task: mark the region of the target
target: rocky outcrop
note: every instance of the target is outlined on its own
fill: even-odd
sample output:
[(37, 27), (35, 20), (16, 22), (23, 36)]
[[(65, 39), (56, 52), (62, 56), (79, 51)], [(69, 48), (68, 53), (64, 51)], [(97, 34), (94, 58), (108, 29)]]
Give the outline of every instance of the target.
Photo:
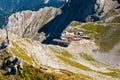
[[(120, 1), (118, 0), (83, 0), (85, 1), (79, 0), (68, 0), (68, 4), (70, 5), (77, 4), (81, 4), (79, 3), (87, 5), (87, 1), (90, 5), (91, 4), (90, 1), (93, 2), (95, 2), (94, 6), (95, 4), (95, 10), (99, 12), (102, 10), (105, 12), (107, 12), (111, 9), (116, 8), (120, 5), (119, 3)], [(93, 3), (92, 2), (92, 4), (93, 4)]]
[[(118, 7), (118, 5), (119, 5), (117, 1), (109, 0), (111, 1), (103, 0), (69, 0), (64, 6), (59, 9), (53, 8), (52, 7), (48, 8), (48, 7), (41, 9), (38, 11), (27, 11), (19, 12), (14, 14), (9, 17), (8, 25), (9, 31), (10, 31), (18, 35), (18, 36), (31, 38), (39, 41), (45, 43), (54, 43), (52, 42), (54, 38), (60, 38), (61, 33), (62, 33), (69, 24), (71, 21), (75, 21), (86, 22), (88, 16), (90, 16), (90, 22), (91, 21), (95, 21), (99, 20), (99, 16), (101, 16), (105, 13), (114, 8)], [(94, 16), (91, 16), (89, 15), (93, 15)], [(94, 15), (95, 13), (97, 15)]]
[(21, 37), (27, 37), (36, 39), (36, 35), (38, 36), (37, 39), (38, 41), (39, 39), (38, 30), (44, 25), (46, 24), (56, 16), (61, 13), (61, 10), (56, 8), (50, 7), (46, 7), (42, 9), (41, 9), (38, 11), (27, 11), (19, 12), (14, 14), (9, 17), (9, 21), (7, 25), (8, 26), (8, 30), (15, 34), (16, 34)]
[[(0, 56), (3, 56), (1, 57), (0, 57), (0, 61), (1, 61), (0, 65), (0, 69), (5, 70), (6, 71), (5, 75), (18, 75), (16, 74), (20, 75), (22, 72), (23, 65), (22, 67), (23, 62), (18, 58), (18, 57), (10, 55), (9, 53), (5, 53), (3, 50), (2, 53)], [(4, 55), (4, 59), (3, 57)], [(6, 55), (8, 56), (5, 56)], [(2, 60), (2, 58), (3, 58), (3, 59)]]
[[(56, 70), (61, 69), (59, 70), (63, 69), (80, 74), (84, 74), (84, 75), (92, 77), (94, 79), (101, 80), (116, 80), (120, 78), (119, 73), (120, 75), (119, 68), (120, 64), (116, 64), (120, 62), (119, 51), (119, 47), (120, 45), (116, 46), (115, 45), (120, 42), (119, 41), (119, 35), (118, 35), (120, 31), (119, 27), (119, 23), (112, 26), (112, 24), (104, 24), (108, 26), (103, 26), (103, 23), (86, 23), (72, 22), (74, 23), (70, 25), (78, 25), (69, 27), (73, 30), (74, 33), (74, 30), (86, 32), (84, 33), (91, 35), (92, 40), (82, 40), (73, 42), (66, 48), (54, 45), (48, 45), (42, 44), (39, 42), (43, 41), (43, 43), (51, 43), (54, 38), (58, 38), (62, 35), (61, 34), (68, 26), (73, 20), (82, 22), (86, 22), (86, 18), (90, 15), (92, 15), (96, 13), (106, 12), (112, 8), (114, 7), (112, 7), (108, 9), (106, 3), (102, 0), (97, 1), (95, 0), (69, 0), (64, 6), (59, 9), (51, 7), (47, 7), (39, 10), (40, 11), (27, 11), (19, 12), (14, 14), (9, 17), (9, 21), (7, 25), (8, 29), (11, 32), (8, 32), (9, 36), (9, 40), (10, 42), (5, 50), (11, 54), (18, 57), (28, 64), (32, 65), (34, 67), (41, 68), (39, 69), (52, 72), (56, 72), (61, 73)], [(17, 66), (18, 58), (12, 58), (14, 59), (9, 59), (5, 61), (4, 65), (6, 66), (2, 68), (8, 68), (9, 73), (13, 74), (14, 75), (17, 69), (16, 66)], [(6, 36), (6, 35), (4, 30), (0, 30), (0, 40), (4, 40)], [(107, 48), (109, 50), (104, 56), (104, 53), (101, 55), (102, 52), (99, 50), (105, 49)], [(110, 64), (111, 65), (106, 65), (106, 64)], [(112, 42), (112, 44), (108, 44)], [(103, 63), (99, 62), (102, 61)], [(11, 67), (8, 66), (13, 66)]]
[(99, 10), (101, 10), (105, 13), (112, 9), (114, 9), (118, 7), (119, 7), (120, 4), (119, 3), (117, 0), (97, 0), (96, 6), (98, 7), (96, 8), (95, 6), (96, 10), (97, 8), (99, 13)]

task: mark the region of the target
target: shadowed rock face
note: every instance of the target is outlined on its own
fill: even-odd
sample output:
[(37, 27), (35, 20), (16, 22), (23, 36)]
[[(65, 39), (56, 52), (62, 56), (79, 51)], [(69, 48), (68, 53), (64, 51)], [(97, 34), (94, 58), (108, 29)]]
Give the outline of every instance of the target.
[[(54, 37), (55, 38), (60, 38), (61, 33), (62, 33), (71, 21), (73, 21), (86, 22), (86, 18), (90, 15), (94, 15), (92, 14), (98, 13), (98, 16), (102, 16), (102, 15), (107, 12), (111, 9), (116, 8), (118, 6), (118, 2), (117, 1), (109, 0), (110, 1), (106, 0), (70, 0), (60, 9), (62, 10), (62, 14), (61, 14), (57, 16), (47, 24), (42, 27), (39, 31), (40, 32), (44, 32), (46, 34), (47, 38), (44, 42), (43, 40), (43, 43), (52, 43)], [(93, 21), (95, 21), (95, 19), (93, 16)], [(96, 16), (97, 21), (99, 18), (97, 20), (97, 18)], [(103, 14), (101, 14), (102, 12)]]
[[(19, 12), (10, 16), (9, 19), (9, 21), (7, 25), (8, 26), (8, 30), (15, 34), (16, 34), (21, 37), (27, 37), (31, 38), (36, 39), (36, 35), (37, 36), (39, 37), (38, 32), (39, 28), (40, 28), (45, 24), (46, 24), (51, 20), (57, 15), (61, 13), (60, 9), (55, 8), (51, 7), (46, 7), (42, 9), (41, 9), (38, 11), (27, 11)], [(38, 41), (38, 38), (37, 39)]]
[[(6, 21), (5, 19), (6, 17), (9, 18), (7, 17), (14, 13), (20, 11), (28, 10), (32, 10), (36, 11), (40, 9), (40, 8), (52, 6), (55, 7), (59, 7), (66, 3), (65, 0), (0, 0), (0, 28), (3, 28), (1, 27), (3, 24), (6, 25), (5, 23), (8, 23), (4, 21)], [(46, 2), (47, 1), (49, 2)]]
[[(77, 0), (73, 0), (69, 2), (69, 1), (60, 9), (62, 10), (58, 9), (52, 8), (47, 7), (49, 8), (44, 8), (36, 12), (28, 11), (21, 12), (14, 14), (13, 15), (9, 17), (8, 25), (7, 25), (9, 29), (9, 31), (10, 31), (22, 37), (27, 37), (38, 40), (42, 39), (38, 36), (42, 36), (38, 33), (44, 32), (45, 33), (45, 37), (47, 37), (47, 39), (45, 42), (46, 43), (46, 41), (48, 41), (48, 42), (47, 43), (52, 42), (53, 37), (54, 38), (59, 38), (60, 36), (60, 35), (70, 22), (74, 20), (84, 22), (86, 21), (86, 17), (90, 15), (95, 13), (94, 8), (96, 1), (90, 0), (89, 1), (85, 0), (86, 1), (80, 0), (81, 1)], [(59, 13), (62, 12), (61, 14)], [(50, 39), (51, 37), (52, 39)], [(50, 40), (49, 42), (48, 40)], [(59, 14), (61, 15), (58, 15)]]
[(96, 0), (83, 0), (85, 1), (81, 0), (69, 0), (71, 1), (67, 1), (69, 2), (67, 3), (61, 8), (62, 12), (63, 13), (57, 16), (52, 20), (41, 28), (40, 28), (39, 32), (43, 32), (47, 35), (45, 36), (48, 36), (46, 40), (42, 42), (45, 43), (52, 43), (53, 39), (56, 38), (60, 38), (61, 33), (63, 32), (70, 22), (76, 20), (74, 21), (86, 22), (86, 17), (95, 13), (95, 9), (94, 9), (96, 2)]
[[(71, 21), (87, 22), (86, 21), (86, 19), (87, 17), (96, 13), (100, 13), (99, 14), (102, 15), (101, 13), (105, 13), (111, 9), (114, 8), (116, 8), (118, 3), (117, 1), (109, 0), (110, 1), (102, 0), (69, 0), (67, 3), (57, 11), (55, 10), (57, 9), (52, 9), (52, 10), (48, 8), (48, 10), (43, 9), (43, 11), (33, 12), (26, 11), (24, 15), (24, 12), (21, 17), (19, 13), (19, 15), (20, 17), (16, 18), (15, 16), (18, 16), (18, 15), (18, 14), (14, 14), (16, 15), (11, 17), (8, 25), (10, 28), (9, 30), (14, 33), (17, 34), (22, 37), (28, 37), (37, 40), (42, 41), (44, 43), (54, 43), (52, 42), (54, 38), (60, 38), (61, 33), (64, 31)], [(61, 8), (61, 10), (62, 13), (58, 15), (57, 13), (59, 13)], [(37, 15), (35, 16), (34, 17), (34, 12)], [(94, 19), (94, 15), (93, 17), (93, 21), (95, 21)], [(42, 31), (44, 34), (45, 35), (41, 34)], [(95, 18), (99, 18), (95, 16)], [(43, 38), (45, 39), (47, 40), (43, 40)], [(28, 17), (26, 16), (31, 15)], [(15, 22), (13, 20), (14, 18)], [(19, 30), (18, 28), (19, 25)], [(50, 14), (52, 15), (49, 15)]]

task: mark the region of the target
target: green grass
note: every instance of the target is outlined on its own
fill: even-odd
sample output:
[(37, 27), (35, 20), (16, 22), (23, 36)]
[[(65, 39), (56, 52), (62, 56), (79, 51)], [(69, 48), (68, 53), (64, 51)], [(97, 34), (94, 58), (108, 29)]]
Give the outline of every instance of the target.
[(61, 55), (62, 53), (63, 56), (72, 58), (71, 52), (70, 54), (68, 51), (67, 51), (63, 49), (60, 49), (54, 48), (50, 46), (49, 48), (54, 52)]
[(46, 72), (41, 70), (37, 68), (31, 67), (33, 66), (25, 65), (24, 65), (23, 69), (23, 73), (15, 78), (17, 78), (17, 80), (38, 80), (36, 79), (45, 80), (92, 80), (92, 78), (86, 76), (81, 74), (77, 74), (64, 70), (59, 70), (63, 73), (62, 74), (58, 74), (53, 72)]
[(90, 63), (96, 67), (101, 68), (99, 67), (103, 66), (101, 67), (108, 66), (100, 62), (95, 60), (92, 56), (85, 53), (80, 53), (80, 57), (81, 57), (86, 60), (90, 62)]
[(11, 78), (12, 77), (8, 76), (3, 75), (7, 72), (4, 70), (0, 69), (0, 80), (11, 80)]
[(120, 78), (120, 74), (119, 74), (116, 72), (105, 72), (107, 73), (103, 72), (97, 72), (104, 75), (113, 77), (114, 78)]
[(12, 43), (14, 47), (12, 47), (9, 49), (13, 52), (12, 53), (21, 58), (24, 60), (25, 60), (30, 63), (32, 63), (32, 57), (29, 57), (22, 48), (18, 47), (20, 46), (16, 44), (18, 43), (13, 42)]
[[(89, 34), (90, 34), (92, 39), (96, 41), (94, 42), (99, 46), (100, 46), (101, 51), (108, 51), (112, 49), (116, 44), (120, 42), (120, 34), (119, 36), (120, 30), (120, 25), (112, 25), (106, 26), (100, 25), (96, 25), (93, 23), (89, 23), (84, 25), (80, 28), (84, 29), (84, 33)], [(113, 30), (115, 29), (116, 29), (116, 30), (112, 32), (112, 31), (110, 32), (112, 33), (108, 32), (110, 33), (106, 33), (110, 30)], [(108, 35), (110, 36), (107, 36)]]
[(82, 24), (80, 22), (74, 21), (70, 23), (70, 26), (76, 27), (74, 26), (80, 26)]
[[(100, 47), (100, 51), (104, 51), (107, 52), (111, 50), (114, 46), (120, 42), (120, 34), (119, 36), (120, 30), (120, 24), (111, 24), (107, 23), (107, 25), (103, 25), (101, 21), (101, 23), (97, 23), (97, 24), (90, 22), (92, 23), (87, 23), (83, 25), (74, 27), (73, 28), (67, 29), (67, 31), (74, 32), (83, 32), (85, 34), (90, 35), (91, 39), (91, 40), (95, 41), (96, 44)], [(116, 17), (118, 18), (112, 19), (115, 21), (120, 21), (120, 17)], [(112, 31), (110, 33), (110, 30), (114, 30)], [(116, 13), (117, 15), (117, 11), (115, 11)]]
[(33, 40), (28, 38), (24, 38), (25, 40), (26, 41), (31, 44), (33, 43)]
[(83, 65), (77, 62), (71, 60), (65, 57), (59, 56), (61, 55), (56, 55), (57, 57), (66, 63), (77, 68), (84, 69), (82, 70), (87, 70), (91, 71), (91, 69), (90, 68)]
[[(82, 26), (80, 27), (86, 31), (83, 31), (87, 34), (94, 34), (96, 36), (93, 37), (97, 38), (98, 35), (98, 37), (103, 35), (105, 32), (109, 30), (109, 26), (97, 25), (96, 25), (93, 23), (88, 23)], [(96, 35), (95, 34), (96, 32), (98, 34)]]
[[(107, 69), (111, 71), (111, 76), (120, 78), (120, 70), (118, 69), (113, 68), (109, 68)], [(110, 74), (110, 73), (109, 72), (109, 74)]]
[(76, 74), (69, 71), (63, 70), (65, 69), (60, 69), (60, 72), (64, 73), (63, 74), (71, 77), (70, 80), (92, 80), (90, 79), (95, 80), (91, 78), (91, 77), (83, 75), (84, 74)]
[(95, 61), (95, 59), (90, 55), (83, 53), (81, 53), (80, 56), (86, 60), (89, 61)]
[(120, 13), (120, 10), (118, 9), (113, 9), (111, 10), (105, 14), (105, 15), (102, 20), (103, 20), (112, 16), (117, 15)]
[(61, 69), (60, 71), (61, 73), (60, 74), (53, 72), (47, 72), (38, 68), (36, 68), (32, 66), (27, 64), (23, 64), (22, 72), (19, 76), (19, 74), (17, 74), (13, 76), (7, 75), (8, 76), (4, 75), (6, 72), (5, 70), (1, 70), (0, 68), (0, 80), (13, 80), (11, 79), (18, 80), (94, 80), (92, 78), (84, 75), (80, 74), (73, 73), (69, 71)]
[(62, 50), (61, 53), (62, 55), (67, 57), (72, 58), (72, 56), (68, 51), (64, 50)]
[(118, 16), (114, 18), (111, 22), (114, 23), (120, 23), (120, 16)]

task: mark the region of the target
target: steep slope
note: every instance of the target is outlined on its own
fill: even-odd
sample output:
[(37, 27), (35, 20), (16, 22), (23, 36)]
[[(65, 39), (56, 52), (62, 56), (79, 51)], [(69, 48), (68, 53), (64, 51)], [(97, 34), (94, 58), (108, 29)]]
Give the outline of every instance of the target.
[(29, 10), (33, 10), (36, 11), (40, 9), (40, 8), (47, 7), (51, 7), (51, 6), (59, 8), (60, 7), (66, 3), (66, 1), (64, 0), (0, 0), (0, 22), (1, 20), (0, 24), (0, 28), (3, 28), (1, 26), (6, 23), (6, 17), (7, 19), (9, 15), (10, 17), (10, 15), (19, 11)]
[[(8, 46), (4, 51), (19, 58), (27, 64), (33, 66), (33, 68), (38, 68), (39, 70), (39, 67), (47, 68), (48, 69), (44, 71), (46, 72), (50, 72), (50, 73), (54, 72), (54, 74), (56, 73), (58, 75), (62, 74), (64, 75), (64, 70), (67, 72), (68, 76), (69, 77), (61, 77), (66, 80), (81, 80), (82, 79), (86, 80), (90, 79), (94, 80), (95, 79), (99, 80), (104, 79), (102, 80), (107, 79), (115, 80), (119, 79), (120, 76), (118, 75), (120, 74), (119, 70), (113, 68), (97, 61), (91, 56), (87, 54), (83, 53), (84, 54), (79, 54), (79, 56), (75, 56), (77, 55), (72, 53), (74, 52), (68, 52), (69, 49), (60, 47), (59, 46), (45, 45), (42, 44), (37, 41), (32, 40), (27, 38), (21, 38), (11, 33), (9, 33), (10, 44)], [(0, 33), (3, 33), (0, 35), (0, 39), (4, 39), (5, 35), (5, 31), (3, 30), (1, 30)], [(93, 44), (92, 44), (88, 42), (88, 44), (95, 45)], [(58, 80), (59, 78), (58, 79), (54, 79), (54, 80)], [(73, 74), (71, 73), (72, 71), (73, 73)], [(60, 72), (62, 72), (63, 70), (63, 73)], [(33, 74), (35, 73), (34, 71)], [(79, 42), (78, 43), (79, 45)], [(24, 72), (23, 73), (24, 75)]]
[[(15, 34), (16, 34), (21, 37), (27, 37), (32, 38), (37, 40), (41, 40), (40, 41), (44, 39), (44, 37), (38, 36), (41, 34), (38, 34), (38, 30), (44, 25), (46, 24), (55, 17), (62, 12), (61, 11), (61, 10), (56, 8), (50, 7), (46, 7), (42, 9), (41, 9), (38, 11), (27, 11), (19, 12), (10, 16), (9, 19), (9, 21), (7, 25), (8, 26), (8, 30), (14, 33)], [(42, 35), (44, 35), (43, 33)]]
[[(86, 34), (91, 36), (92, 41), (94, 41), (97, 46), (98, 47), (90, 45), (84, 46), (84, 44), (82, 46), (82, 42), (83, 43), (86, 43), (81, 41), (81, 43), (80, 45), (75, 44), (71, 44), (68, 48), (70, 48), (71, 51), (73, 47), (74, 49), (75, 48), (76, 53), (88, 53), (94, 55), (95, 58), (101, 61), (117, 68), (120, 68), (120, 63), (119, 65), (120, 61), (119, 63), (120, 55), (118, 54), (120, 54), (119, 50), (120, 50), (119, 46), (120, 42), (120, 34), (119, 36), (120, 30), (120, 24), (119, 22), (120, 18), (119, 20), (120, 15), (119, 14), (117, 15), (112, 16), (112, 18), (108, 17), (111, 18), (108, 20), (108, 18), (106, 20), (108, 21), (110, 21), (105, 23), (103, 20), (99, 22), (93, 23), (85, 23), (73, 22), (69, 25), (65, 31), (76, 32), (76, 33), (81, 31), (85, 33)], [(78, 47), (74, 47), (75, 45)], [(74, 52), (73, 50), (72, 52)], [(118, 11), (119, 13), (119, 10)]]
[[(97, 10), (100, 10), (100, 9), (104, 11), (102, 12), (106, 12), (105, 13), (112, 9), (114, 9), (118, 7), (119, 7), (120, 3), (119, 5), (119, 0), (97, 0), (97, 4), (95, 5), (97, 5), (99, 9)], [(98, 11), (98, 12), (99, 12), (100, 11)]]
[[(69, 0), (64, 6), (59, 9), (51, 7), (49, 8), (47, 7), (35, 12), (30, 11), (26, 11), (20, 12), (14, 14), (9, 17), (9, 21), (7, 26), (9, 31), (9, 36), (10, 42), (9, 46), (5, 50), (11, 54), (18, 57), (34, 67), (40, 68), (44, 69), (48, 72), (63, 73), (62, 71), (66, 71), (67, 78), (62, 77), (62, 78), (63, 79), (68, 80), (72, 79), (73, 80), (90, 80), (88, 79), (97, 80), (119, 80), (120, 78), (120, 50), (119, 46), (120, 42), (120, 22), (119, 24), (120, 18), (119, 9), (115, 9), (118, 5), (117, 1), (113, 1), (111, 0), (107, 3), (109, 3), (111, 7), (108, 8), (108, 4), (102, 0), (98, 1), (98, 5), (96, 1), (97, 0)], [(85, 34), (89, 35), (92, 39), (88, 40), (83, 39), (79, 41), (73, 41), (67, 48), (54, 45), (46, 45), (39, 42), (43, 41), (43, 43), (52, 43), (53, 38), (60, 38), (61, 34), (64, 31), (76, 32), (81, 32), (81, 31)], [(97, 13), (100, 13), (102, 16), (101, 20), (97, 22), (82, 23), (86, 21), (87, 20), (85, 19), (91, 15), (95, 17)], [(0, 39), (4, 39), (5, 37), (5, 31), (1, 29), (0, 34)], [(102, 11), (105, 12), (105, 16), (101, 14)], [(62, 79), (60, 78), (58, 78), (56, 80)], [(71, 21), (76, 20), (73, 22)], [(114, 10), (109, 10), (112, 9)]]
[[(67, 3), (61, 8), (61, 12), (62, 12), (60, 15), (57, 16), (55, 16), (55, 18), (52, 19), (50, 22), (47, 23), (47, 24), (40, 25), (42, 23), (42, 21), (39, 20), (40, 23), (38, 23), (39, 26), (39, 28), (36, 28), (36, 29), (32, 29), (35, 35), (34, 35), (35, 36), (36, 34), (43, 32), (46, 35), (42, 37), (48, 37), (47, 40), (45, 42), (50, 41), (48, 43), (51, 42), (53, 38), (59, 38), (60, 37), (60, 35), (62, 32), (70, 22), (74, 20), (77, 20), (77, 21), (83, 21), (84, 22), (87, 16), (94, 13), (94, 6), (95, 6), (95, 1), (92, 1), (90, 0), (90, 1), (87, 1), (87, 4), (86, 1), (83, 1), (81, 0), (79, 3), (77, 3), (78, 1), (74, 3), (73, 2)], [(9, 25), (14, 23), (15, 26), (20, 26), (18, 24), (16, 24), (15, 23), (9, 20), (8, 25), (7, 26), (11, 28), (13, 27), (13, 30), (16, 30), (16, 29), (14, 29), (13, 25)], [(29, 35), (28, 33), (30, 32), (28, 31), (28, 33), (26, 33), (26, 31), (25, 32), (24, 31), (18, 31), (19, 29), (17, 29), (17, 31), (19, 32), (18, 35), (23, 36), (21, 34), (23, 34), (26, 33), (26, 35)], [(13, 14), (12, 17), (9, 18), (9, 19), (15, 19), (17, 23), (19, 23), (15, 18)], [(45, 16), (47, 15), (49, 16), (49, 14), (48, 14), (48, 10), (43, 11), (46, 13)], [(37, 14), (39, 13), (40, 15), (42, 15), (42, 12), (39, 11), (38, 13), (37, 12), (35, 12)], [(30, 20), (34, 21), (34, 19), (36, 19), (36, 17), (33, 16), (33, 19)], [(56, 14), (56, 11), (53, 11), (52, 14)], [(37, 35), (36, 37), (38, 37), (37, 40), (39, 40), (39, 35)], [(27, 37), (30, 37), (30, 38), (34, 36), (31, 35)], [(26, 23), (25, 24), (21, 22), (23, 25), (26, 25)], [(37, 23), (36, 24), (33, 24), (36, 27)], [(42, 16), (42, 18), (44, 18), (44, 16)], [(15, 32), (15, 31), (11, 31), (11, 32)], [(46, 22), (46, 21), (43, 21), (43, 22)], [(41, 17), (38, 18), (40, 19)], [(72, 14), (71, 12), (73, 12)], [(82, 11), (83, 13), (81, 13)], [(16, 13), (15, 15), (17, 15)], [(29, 17), (28, 19), (30, 19)], [(32, 25), (30, 24), (30, 26)], [(37, 29), (38, 31), (36, 31)], [(21, 32), (21, 34), (19, 34)], [(45, 19), (42, 19), (45, 20)], [(43, 40), (40, 40), (43, 41)], [(45, 8), (43, 10), (44, 10)], [(76, 14), (76, 13), (78, 13)], [(26, 15), (28, 15), (26, 14)], [(59, 28), (61, 28), (59, 29)], [(10, 29), (10, 30), (12, 30)], [(32, 33), (32, 31), (31, 32)], [(34, 38), (36, 38), (34, 37)], [(77, 4), (77, 5), (76, 4)], [(27, 11), (26, 12), (27, 12)], [(34, 12), (33, 12), (34, 13)], [(49, 12), (50, 13), (50, 12)], [(38, 15), (37, 15), (38, 16)], [(51, 17), (50, 17), (51, 18)], [(49, 19), (49, 18), (48, 18)], [(22, 21), (22, 20), (21, 20)], [(56, 24), (57, 24), (57, 25)], [(56, 25), (56, 26), (55, 26)], [(22, 27), (22, 26), (21, 26)], [(42, 28), (41, 28), (42, 27)], [(55, 31), (54, 30), (55, 30)], [(50, 39), (50, 40), (49, 40)]]
[[(15, 16), (18, 16), (18, 13), (20, 16), (20, 14), (19, 12), (15, 14), (14, 14), (10, 17), (9, 18), (8, 25), (7, 25), (8, 27), (13, 28), (13, 32), (11, 28), (10, 30), (10, 31), (15, 33), (22, 37), (28, 37), (37, 40), (42, 41), (44, 43), (54, 43), (52, 42), (54, 38), (60, 38), (61, 33), (63, 32), (65, 28), (69, 25), (71, 21), (76, 21), (85, 22), (88, 20), (86, 19), (93, 21), (99, 20), (100, 17), (98, 16), (104, 16), (103, 14), (107, 13), (109, 10), (114, 9), (119, 6), (118, 2), (117, 1), (113, 1), (111, 0), (107, 2), (106, 0), (89, 0), (69, 0), (64, 6), (59, 9), (52, 9), (51, 8), (47, 9), (45, 8), (41, 9), (42, 11), (35, 12), (31, 12), (31, 14), (37, 14), (37, 18), (34, 16), (32, 16), (32, 19), (30, 16), (26, 18), (34, 22), (30, 24), (31, 23), (26, 22), (24, 23), (21, 21), (27, 21), (24, 16), (28, 15), (29, 15), (29, 11), (24, 12), (20, 12), (23, 13), (27, 13), (22, 15), (19, 22)], [(19, 28), (22, 28), (22, 26), (27, 26), (25, 27), (30, 28), (25, 30), (25, 29), (21, 31), (22, 30), (17, 29), (17, 32), (15, 31), (17, 27), (14, 29), (15, 26), (19, 26)], [(12, 19), (15, 20), (15, 23), (11, 21)], [(35, 26), (32, 28), (28, 26), (30, 26)], [(36, 20), (39, 20), (37, 24), (36, 21)], [(45, 17), (46, 15), (46, 19), (42, 19)], [(59, 15), (56, 15), (57, 13), (58, 12)], [(43, 15), (43, 12), (46, 14)], [(60, 12), (61, 10), (61, 14), (59, 14)], [(39, 15), (42, 17), (38, 17)], [(50, 12), (49, 9), (51, 9)], [(31, 32), (31, 33), (28, 32), (32, 31)], [(32, 35), (33, 33), (34, 35), (34, 36)], [(15, 25), (10, 25), (13, 24)], [(43, 38), (45, 39), (40, 39)], [(58, 11), (56, 10), (60, 10)], [(54, 15), (54, 19), (53, 17)], [(51, 14), (48, 14), (49, 13)], [(18, 18), (19, 20), (19, 17)], [(22, 22), (22, 25), (21, 24)]]

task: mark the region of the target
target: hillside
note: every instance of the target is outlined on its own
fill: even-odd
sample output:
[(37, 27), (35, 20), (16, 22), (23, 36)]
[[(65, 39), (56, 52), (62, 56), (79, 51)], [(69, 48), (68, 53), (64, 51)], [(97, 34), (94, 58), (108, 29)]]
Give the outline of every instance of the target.
[[(91, 80), (96, 79), (98, 80), (103, 79), (110, 79), (114, 80), (119, 78), (120, 77), (119, 74), (120, 74), (119, 70), (116, 69), (100, 62), (95, 59), (91, 54), (92, 50), (97, 48), (97, 46), (95, 46), (94, 42), (84, 40), (76, 43), (77, 42), (73, 42), (68, 48), (64, 48), (59, 46), (48, 45), (44, 45), (36, 41), (26, 38), (21, 38), (11, 33), (9, 33), (9, 36), (10, 42), (7, 48), (2, 51), (3, 52), (1, 53), (6, 55), (6, 60), (9, 55), (12, 56), (10, 57), (14, 56), (12, 59), (13, 61), (16, 56), (19, 60), (20, 60), (23, 68), (22, 67), (23, 71), (27, 69), (23, 66), (28, 66), (30, 67), (30, 70), (27, 72), (23, 72), (21, 73), (25, 75), (21, 75), (20, 78), (24, 79), (30, 78), (30, 79), (32, 79), (33, 76), (35, 79), (39, 76), (40, 79), (44, 76), (40, 76), (38, 75), (41, 73), (39, 72), (37, 77), (37, 75), (32, 76), (31, 78), (29, 77), (31, 74), (37, 73), (35, 72), (29, 74), (28, 72), (31, 72), (31, 69), (36, 70), (34, 69), (37, 68), (38, 72), (40, 69), (44, 71), (42, 75), (48, 74), (48, 76), (51, 76), (59, 78), (54, 80), (59, 80), (57, 79), (62, 78), (66, 80), (74, 79), (77, 80), (86, 79), (84, 80), (93, 79)], [(89, 48), (89, 50), (87, 51), (89, 52), (88, 54), (86, 49), (84, 52), (79, 52), (81, 51), (77, 50), (77, 45), (79, 45), (78, 47), (80, 48), (81, 46), (81, 49)], [(3, 30), (2, 29), (1, 34), (2, 32), (1, 39), (4, 39), (5, 35), (4, 36), (5, 31)], [(3, 74), (1, 74), (1, 76), (4, 75), (5, 71), (7, 72), (7, 70), (3, 70)], [(16, 74), (18, 77), (12, 77), (13, 78), (19, 78), (19, 76), (19, 75)], [(58, 75), (66, 75), (66, 76), (61, 77)], [(71, 76), (68, 75), (68, 77), (66, 74), (70, 74)], [(74, 49), (76, 49), (76, 52), (74, 52)], [(7, 77), (11, 78), (9, 75)], [(33, 68), (31, 67), (30, 66), (33, 66)], [(74, 46), (74, 48), (71, 47)], [(85, 46), (87, 47), (82, 47)], [(93, 47), (91, 48), (88, 47)], [(45, 67), (45, 71), (44, 69)], [(65, 69), (65, 73), (64, 72)], [(53, 73), (54, 71), (54, 75)], [(9, 58), (8, 59), (9, 61)], [(41, 67), (43, 68), (40, 68)], [(72, 72), (74, 73), (71, 73)], [(22, 76), (24, 77), (21, 77)]]
[[(37, 11), (32, 11), (28, 10), (15, 13), (9, 16), (8, 22), (6, 26), (8, 28), (0, 29), (0, 68), (1, 66), (0, 73), (0, 79), (3, 80), (40, 80), (120, 80), (120, 34), (119, 36), (120, 30), (120, 16), (119, 1), (109, 0), (108, 1), (104, 0), (68, 0), (66, 4), (59, 8), (50, 7), (46, 7), (42, 8)], [(83, 38), (82, 39), (80, 35), (80, 40), (72, 40), (68, 46), (64, 47), (54, 42), (53, 39), (57, 39), (61, 40), (62, 34), (68, 32), (75, 35), (81, 32), (83, 36), (89, 36), (90, 38)], [(8, 32), (7, 34), (6, 29)], [(6, 41), (7, 37), (9, 41), (7, 39)]]
[[(8, 19), (8, 15), (9, 16), (14, 13), (26, 10), (38, 11), (40, 8), (48, 7), (52, 7), (50, 6), (58, 8), (60, 7), (66, 3), (66, 0), (0, 0), (0, 22), (1, 20), (0, 25), (1, 26), (4, 24), (5, 24), (6, 19)], [(3, 27), (0, 27), (1, 28)]]
[(38, 11), (27, 11), (19, 12), (10, 16), (9, 19), (7, 26), (8, 26), (8, 30), (14, 33), (15, 34), (16, 34), (21, 37), (26, 37), (34, 39), (39, 40), (39, 41), (44, 40), (44, 36), (41, 36), (41, 34), (44, 35), (44, 33), (39, 34), (38, 31), (42, 26), (46, 24), (50, 21), (55, 17), (60, 14), (61, 14), (61, 10), (53, 7), (46, 7), (42, 9), (41, 9)]
[[(107, 4), (101, 0), (97, 2), (94, 0), (84, 1), (80, 0), (80, 2), (78, 3), (79, 0), (70, 0), (62, 7), (58, 9), (56, 8), (57, 9), (50, 7), (49, 9), (49, 7), (41, 9), (38, 11), (32, 11), (34, 12), (27, 11), (19, 12), (14, 14), (9, 17), (8, 23), (7, 25), (10, 30), (8, 30), (18, 35), (19, 36), (24, 37), (28, 37), (37, 40), (41, 41), (40, 42), (48, 44), (49, 43), (54, 43), (51, 41), (55, 38), (60, 38), (60, 36), (61, 34), (72, 21), (77, 21), (82, 22), (93, 21), (93, 22), (98, 20), (108, 12), (111, 8), (114, 9), (118, 6), (118, 5), (117, 1), (110, 1), (110, 5), (112, 3), (116, 4), (115, 6), (113, 5), (112, 4), (110, 8), (106, 8)], [(25, 19), (28, 19), (33, 22), (27, 22), (23, 23), (23, 21), (28, 21)], [(22, 27), (26, 27), (21, 29), (18, 29)], [(27, 15), (29, 17), (23, 17)], [(16, 17), (16, 16), (20, 16), (21, 17)], [(37, 15), (33, 16), (35, 14)], [(32, 14), (31, 16), (30, 13)], [(44, 15), (42, 14), (45, 13)], [(35, 21), (38, 20), (37, 22)], [(18, 26), (20, 27), (15, 27)], [(33, 35), (34, 33), (34, 37)], [(41, 38), (42, 36), (42, 40)], [(105, 6), (102, 6), (103, 5)], [(27, 14), (24, 14), (25, 13)], [(12, 21), (13, 20), (15, 21)], [(18, 21), (19, 20), (21, 21)], [(30, 32), (32, 33), (29, 33)]]

